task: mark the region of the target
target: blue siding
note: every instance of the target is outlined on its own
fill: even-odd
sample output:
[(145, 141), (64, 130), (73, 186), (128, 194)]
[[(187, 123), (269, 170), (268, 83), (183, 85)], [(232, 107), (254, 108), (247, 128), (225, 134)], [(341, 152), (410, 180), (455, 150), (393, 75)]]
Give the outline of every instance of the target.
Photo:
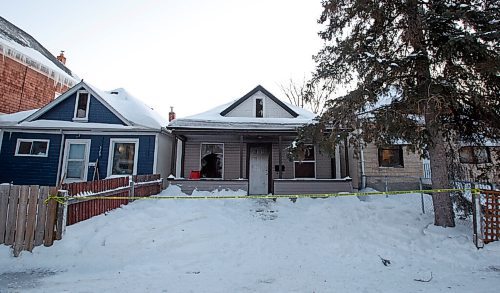
[[(66, 135), (66, 139), (91, 139), (90, 155), (89, 162), (98, 162), (99, 179), (104, 179), (107, 175), (108, 163), (110, 147), (110, 142), (111, 138), (139, 138), (137, 175), (140, 175), (153, 173), (155, 143), (155, 135), (123, 135), (119, 136), (101, 135)], [(94, 167), (89, 167), (87, 180), (93, 180)], [(98, 155), (100, 150), (100, 156)]]
[[(61, 135), (57, 134), (11, 133), (5, 132), (3, 138), (2, 149), (0, 153), (0, 183), (5, 183), (12, 182), (19, 185), (43, 185), (56, 186), (57, 173), (61, 143)], [(137, 175), (153, 173), (155, 142), (155, 135), (123, 135), (119, 136), (103, 135), (66, 135), (65, 139), (91, 139), (89, 163), (98, 161), (99, 179), (104, 179), (107, 175), (108, 162), (110, 145), (110, 138), (139, 138)], [(35, 139), (50, 139), (48, 157), (23, 157), (15, 156), (15, 150), (18, 138)], [(94, 167), (89, 167), (87, 180), (93, 180)]]
[[(12, 182), (19, 185), (25, 185), (29, 184), (36, 185), (44, 185), (55, 186), (57, 178), (57, 171), (59, 160), (59, 156), (61, 139), (61, 135), (55, 134), (13, 133), (5, 132), (3, 138), (2, 149), (0, 153), (0, 183), (5, 183)], [(32, 157), (14, 156), (18, 138), (33, 139), (50, 139), (48, 157)]]
[[(75, 92), (57, 105), (41, 116), (37, 119), (44, 120), (52, 120), (73, 121), (75, 107), (76, 97), (77, 93)], [(121, 125), (125, 125), (122, 121), (92, 95), (91, 96), (89, 107), (89, 113), (88, 122), (97, 123), (116, 124)]]

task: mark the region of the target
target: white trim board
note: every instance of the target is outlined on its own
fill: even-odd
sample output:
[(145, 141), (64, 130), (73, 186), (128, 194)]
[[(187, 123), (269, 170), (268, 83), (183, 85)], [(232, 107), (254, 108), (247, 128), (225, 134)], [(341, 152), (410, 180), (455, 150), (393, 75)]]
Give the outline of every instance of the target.
[[(109, 148), (108, 159), (107, 173), (107, 177), (111, 176), (130, 175), (137, 175), (137, 168), (139, 152), (139, 139), (137, 138), (110, 138)], [(133, 173), (131, 174), (112, 174), (112, 164), (113, 160), (114, 144), (117, 143), (134, 143), (135, 145), (134, 156), (134, 160)]]

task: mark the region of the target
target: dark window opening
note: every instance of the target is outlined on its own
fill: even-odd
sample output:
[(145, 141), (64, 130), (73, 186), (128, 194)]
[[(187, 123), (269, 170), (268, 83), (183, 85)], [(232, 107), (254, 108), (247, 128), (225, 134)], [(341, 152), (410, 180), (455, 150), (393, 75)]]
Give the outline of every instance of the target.
[(315, 178), (315, 150), (313, 145), (306, 145), (303, 149), (302, 153), (300, 156), (300, 161), (294, 161), (295, 173), (295, 178)]
[(256, 117), (258, 118), (262, 118), (263, 116), (263, 99), (256, 99)]
[(88, 102), (88, 93), (84, 92), (80, 92), (78, 93), (77, 102), (77, 107), (75, 115), (75, 118), (87, 118), (88, 108), (87, 110)]
[(403, 150), (402, 146), (398, 145), (400, 146), (391, 146), (380, 148), (378, 149), (379, 165), (381, 167), (391, 167), (402, 168), (404, 167), (403, 154)]
[(201, 168), (200, 172), (201, 178), (218, 178), (222, 179), (223, 175), (223, 144), (201, 144)]
[(459, 151), (460, 163), (471, 164), (475, 164), (490, 163), (491, 161), (489, 150), (487, 147), (478, 147), (466, 146), (468, 147), (463, 147), (459, 149)]

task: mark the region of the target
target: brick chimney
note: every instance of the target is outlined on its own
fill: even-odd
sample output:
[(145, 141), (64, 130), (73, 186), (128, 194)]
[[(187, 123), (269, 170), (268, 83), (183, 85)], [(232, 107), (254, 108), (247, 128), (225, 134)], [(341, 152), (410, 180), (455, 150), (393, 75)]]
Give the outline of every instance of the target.
[(64, 51), (61, 51), (60, 55), (56, 57), (57, 59), (58, 60), (63, 64), (65, 65), (66, 61), (66, 57), (64, 55)]
[(173, 108), (171, 105), (170, 109), (171, 109), (169, 113), (169, 122), (175, 119), (176, 119), (176, 115), (174, 111), (173, 112)]

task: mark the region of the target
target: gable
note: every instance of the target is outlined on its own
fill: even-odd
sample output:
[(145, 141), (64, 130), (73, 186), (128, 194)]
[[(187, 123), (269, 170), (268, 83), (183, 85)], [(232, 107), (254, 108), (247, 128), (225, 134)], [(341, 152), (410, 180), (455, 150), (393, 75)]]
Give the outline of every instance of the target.
[[(85, 90), (85, 87), (81, 87), (76, 91), (75, 91), (63, 100), (35, 119), (36, 120), (47, 120), (74, 121), (75, 110), (75, 106), (78, 90)], [(108, 109), (108, 107), (103, 104), (96, 98), (92, 92), (89, 92), (88, 117), (88, 121), (86, 122), (93, 123), (115, 124), (126, 125), (123, 121)]]
[[(299, 115), (284, 103), (278, 99), (264, 88), (259, 85), (247, 94), (232, 104), (220, 113), (222, 116), (229, 117), (265, 118), (294, 118)], [(257, 115), (258, 111), (262, 114)]]
[(270, 98), (266, 95), (260, 91), (259, 91), (249, 97), (225, 115), (227, 117), (256, 117), (256, 104), (258, 99), (261, 99), (263, 103), (263, 118), (293, 118), (293, 116)]

